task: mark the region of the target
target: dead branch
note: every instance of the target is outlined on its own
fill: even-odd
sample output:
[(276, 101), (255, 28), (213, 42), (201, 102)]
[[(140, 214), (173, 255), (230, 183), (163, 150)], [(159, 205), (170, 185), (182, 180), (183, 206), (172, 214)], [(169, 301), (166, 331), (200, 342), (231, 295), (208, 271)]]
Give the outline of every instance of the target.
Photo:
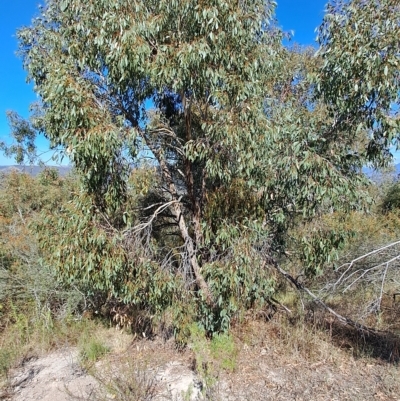
[(342, 264), (341, 266), (336, 269), (336, 271), (338, 271), (344, 267), (347, 266), (347, 268), (342, 274), (335, 284), (334, 283), (334, 287), (335, 287), (339, 284), (354, 265), (354, 264), (367, 258), (371, 256), (382, 252), (383, 251), (393, 247), (400, 244), (400, 241), (397, 241), (372, 251), (360, 256), (353, 260), (349, 263)]
[(396, 262), (400, 261), (400, 251), (398, 248), (400, 241), (395, 241), (358, 257), (347, 263), (343, 264), (334, 271), (338, 272), (344, 268), (344, 270), (334, 282), (327, 283), (320, 291), (320, 293), (332, 293), (337, 292), (340, 288), (340, 292), (344, 294), (354, 288), (361, 282), (367, 283), (369, 289), (372, 289), (376, 294), (376, 298), (369, 303), (366, 310), (366, 314), (380, 310), (383, 296), (390, 282), (395, 282), (395, 268), (400, 265)]
[(276, 270), (300, 292), (304, 292), (310, 296), (313, 300), (336, 318), (341, 324), (349, 326), (361, 332), (365, 332), (371, 334), (385, 334), (386, 332), (381, 331), (370, 328), (355, 321), (351, 319), (341, 315), (327, 305), (315, 294), (287, 272), (279, 266), (279, 265), (271, 256), (267, 256), (266, 260), (267, 264), (271, 266)]
[(175, 203), (176, 203), (180, 202), (182, 197), (180, 197), (176, 200), (173, 200), (165, 203), (158, 207), (147, 221), (139, 224), (133, 227), (127, 229), (123, 232), (124, 234), (128, 232), (132, 234), (135, 234), (140, 232), (151, 226), (158, 215)]

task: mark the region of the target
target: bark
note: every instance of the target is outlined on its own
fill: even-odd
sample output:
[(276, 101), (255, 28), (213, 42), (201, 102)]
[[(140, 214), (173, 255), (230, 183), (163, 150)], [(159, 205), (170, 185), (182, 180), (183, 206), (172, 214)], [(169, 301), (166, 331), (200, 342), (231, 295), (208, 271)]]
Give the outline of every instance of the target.
[(145, 138), (147, 145), (155, 156), (160, 166), (163, 178), (168, 186), (169, 191), (172, 197), (176, 202), (172, 203), (170, 209), (177, 222), (181, 235), (185, 243), (192, 269), (198, 286), (204, 294), (206, 301), (209, 305), (214, 305), (213, 298), (208, 285), (205, 280), (201, 272), (201, 268), (197, 260), (195, 246), (193, 240), (189, 234), (188, 228), (184, 216), (181, 202), (179, 200), (179, 195), (166, 162), (160, 150), (156, 149), (148, 138)]
[[(201, 219), (201, 208), (199, 199), (196, 196), (194, 184), (193, 164), (185, 157), (184, 163), (186, 184), (190, 201), (192, 205), (193, 218), (192, 218), (195, 236), (195, 239), (197, 247), (200, 247), (203, 241), (201, 227), (200, 223)], [(182, 96), (182, 100), (184, 112), (186, 135), (186, 144), (192, 140), (191, 115), (191, 102), (184, 93)]]

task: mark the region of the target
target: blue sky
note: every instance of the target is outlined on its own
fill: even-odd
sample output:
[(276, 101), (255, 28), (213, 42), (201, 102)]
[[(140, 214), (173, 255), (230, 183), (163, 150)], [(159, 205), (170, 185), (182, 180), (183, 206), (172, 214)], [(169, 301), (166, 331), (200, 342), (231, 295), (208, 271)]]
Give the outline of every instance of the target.
[[(21, 61), (15, 54), (17, 49), (16, 30), (21, 27), (29, 25), (32, 18), (38, 14), (37, 4), (43, 4), (44, 0), (0, 0), (0, 53), (2, 58), (0, 64), (0, 141), (8, 141), (9, 128), (6, 117), (6, 110), (14, 110), (24, 117), (29, 117), (29, 105), (37, 99), (31, 85), (26, 84), (26, 75), (22, 67)], [(314, 45), (316, 36), (315, 29), (322, 21), (324, 7), (327, 0), (278, 0), (277, 15), (279, 25), (286, 31), (294, 31), (294, 41), (304, 45)], [(0, 165), (7, 165), (14, 164), (13, 160), (6, 158), (0, 153)], [(39, 149), (43, 151), (47, 150), (47, 141), (42, 137), (38, 142)]]

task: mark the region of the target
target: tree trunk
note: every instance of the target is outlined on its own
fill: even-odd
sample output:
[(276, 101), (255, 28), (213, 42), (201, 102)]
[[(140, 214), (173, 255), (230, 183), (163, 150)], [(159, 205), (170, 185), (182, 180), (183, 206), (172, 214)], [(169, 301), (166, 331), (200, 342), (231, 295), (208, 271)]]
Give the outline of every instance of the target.
[(197, 260), (195, 248), (193, 240), (189, 234), (183, 213), (181, 202), (178, 202), (179, 196), (167, 164), (160, 151), (155, 148), (151, 143), (150, 139), (145, 137), (146, 143), (149, 148), (155, 156), (160, 165), (163, 177), (168, 186), (173, 199), (177, 201), (170, 206), (172, 214), (173, 214), (178, 224), (179, 229), (189, 256), (190, 263), (198, 286), (204, 294), (206, 301), (209, 305), (213, 305), (213, 298), (208, 285), (205, 280), (201, 272), (201, 268)]

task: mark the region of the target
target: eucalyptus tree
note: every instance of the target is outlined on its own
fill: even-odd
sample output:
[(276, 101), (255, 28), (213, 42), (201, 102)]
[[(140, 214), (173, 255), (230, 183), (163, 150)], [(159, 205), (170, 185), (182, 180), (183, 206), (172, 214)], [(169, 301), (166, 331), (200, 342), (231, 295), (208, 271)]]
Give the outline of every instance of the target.
[(399, 90), (400, 84), (400, 4), (395, 0), (370, 1), (358, 0), (347, 1), (341, 0), (328, 3), (326, 13), (318, 32), (320, 47), (318, 54), (324, 61), (318, 75), (318, 86), (333, 119), (333, 129), (346, 131), (353, 134), (357, 132), (366, 132), (365, 147), (361, 150), (371, 162), (383, 165), (390, 159), (390, 147), (398, 144), (400, 133), (400, 120), (399, 116), (400, 96)]
[[(352, 102), (348, 86), (334, 93), (335, 62), (331, 55), (342, 45), (341, 28), (348, 15), (361, 25), (366, 20), (350, 12), (353, 3), (343, 2), (338, 12), (331, 6), (321, 28), (321, 51), (315, 58), (310, 51), (283, 48), (281, 34), (274, 19), (274, 2), (267, 0), (238, 1), (144, 0), (49, 0), (31, 26), (18, 31), (24, 65), (42, 102), (42, 111), (36, 114), (33, 125), (50, 139), (52, 146), (62, 146), (82, 176), (82, 188), (78, 201), (55, 217), (49, 216), (47, 229), (42, 236), (43, 249), (64, 278), (81, 281), (129, 302), (150, 304), (165, 307), (180, 299), (185, 304), (191, 297), (197, 301), (191, 304), (209, 331), (228, 326), (230, 317), (241, 306), (267, 301), (274, 291), (273, 275), (268, 266), (276, 266), (278, 255), (285, 255), (287, 228), (300, 220), (327, 210), (347, 210), (362, 206), (366, 182), (360, 170), (367, 157), (363, 149), (379, 142), (381, 125), (367, 122), (380, 120), (364, 108), (367, 100)], [(344, 234), (327, 232), (319, 228), (302, 242), (307, 271), (314, 274), (344, 238)], [(146, 199), (131, 198), (129, 175), (133, 165), (148, 157), (152, 159), (154, 178)], [(375, 74), (371, 85), (398, 85), (396, 73), (388, 65), (379, 76)], [(358, 66), (358, 57), (373, 59), (372, 55), (356, 52), (346, 65), (346, 80)], [(161, 242), (152, 229), (160, 220), (171, 229), (162, 232), (177, 239)], [(390, 54), (392, 63), (398, 59), (397, 51), (390, 47), (377, 53), (383, 57)], [(376, 32), (365, 29), (362, 40), (375, 42)], [(366, 152), (372, 159), (383, 154), (393, 135), (376, 153)], [(339, 17), (345, 19), (336, 26), (332, 21)], [(380, 104), (375, 96), (374, 106)]]

